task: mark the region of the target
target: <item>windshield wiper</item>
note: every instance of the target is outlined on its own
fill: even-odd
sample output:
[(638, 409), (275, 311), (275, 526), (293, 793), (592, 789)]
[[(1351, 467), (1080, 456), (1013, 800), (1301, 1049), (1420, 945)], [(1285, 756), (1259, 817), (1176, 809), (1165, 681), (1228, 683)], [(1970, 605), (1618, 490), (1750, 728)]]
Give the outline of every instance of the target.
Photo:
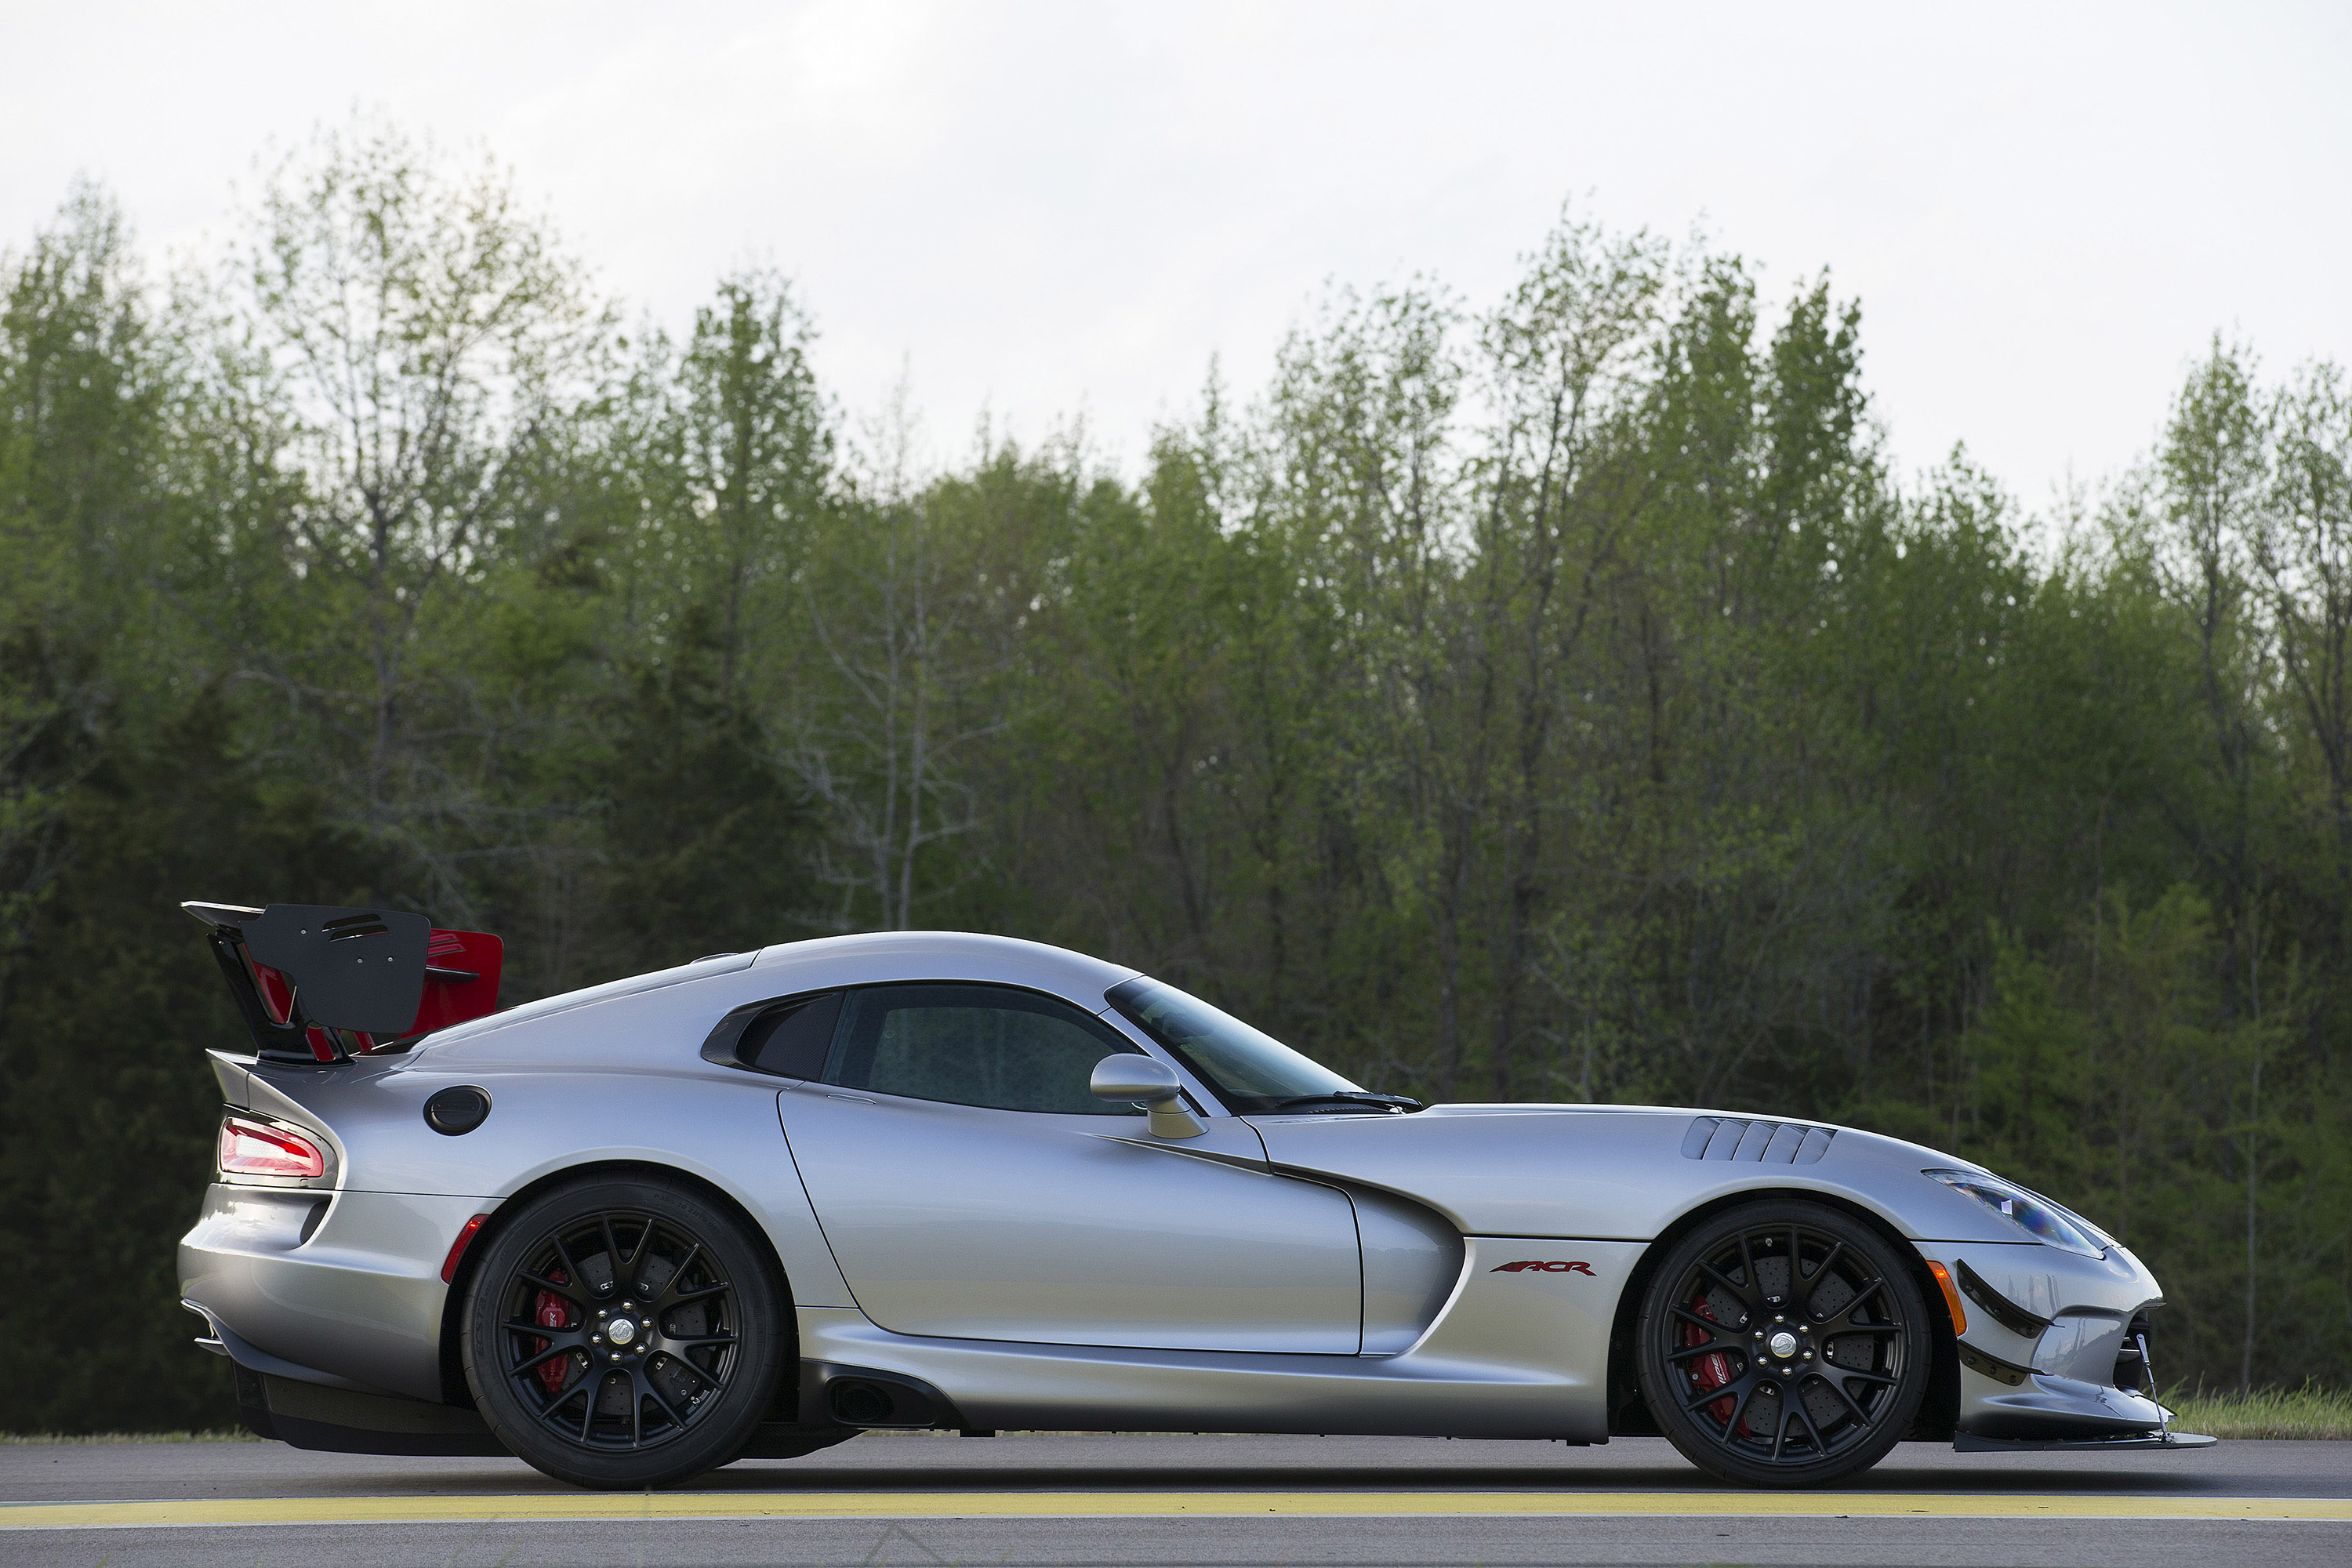
[(1318, 1105), (1330, 1105), (1339, 1109), (1360, 1107), (1367, 1109), (1380, 1109), (1407, 1113), (1423, 1109), (1421, 1101), (1406, 1097), (1360, 1091), (1330, 1091), (1322, 1093), (1290, 1097), (1276, 1100), (1269, 1109), (1277, 1112)]

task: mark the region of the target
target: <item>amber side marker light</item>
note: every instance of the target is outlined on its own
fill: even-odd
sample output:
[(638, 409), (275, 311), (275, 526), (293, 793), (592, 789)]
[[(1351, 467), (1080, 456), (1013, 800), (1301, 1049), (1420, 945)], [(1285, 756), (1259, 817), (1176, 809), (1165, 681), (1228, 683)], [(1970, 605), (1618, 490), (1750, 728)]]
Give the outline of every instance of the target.
[(487, 1219), (487, 1215), (476, 1215), (468, 1219), (460, 1229), (446, 1256), (441, 1273), (445, 1284), (451, 1283), (465, 1252)]
[(1939, 1285), (1949, 1310), (1956, 1335), (1965, 1333), (1967, 1329), (1967, 1317), (1952, 1276), (1944, 1264), (1930, 1259), (1927, 1265)]

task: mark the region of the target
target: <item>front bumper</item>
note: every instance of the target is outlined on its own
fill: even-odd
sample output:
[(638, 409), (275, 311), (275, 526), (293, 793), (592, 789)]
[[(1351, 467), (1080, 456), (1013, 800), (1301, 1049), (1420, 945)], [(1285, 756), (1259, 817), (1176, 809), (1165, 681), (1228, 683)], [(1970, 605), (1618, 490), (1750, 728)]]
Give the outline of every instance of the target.
[[(2095, 1259), (2032, 1241), (2016, 1244), (1926, 1244), (1923, 1250), (1960, 1278), (1968, 1328), (1959, 1335), (1960, 1388), (1958, 1430), (1964, 1437), (2007, 1442), (2101, 1442), (2136, 1439), (2166, 1429), (2171, 1416), (2152, 1396), (2156, 1384), (2126, 1351), (2133, 1345), (2135, 1325), (2163, 1300), (2157, 1282), (2135, 1257), (2119, 1245)], [(1970, 1299), (1969, 1276), (1982, 1290)]]

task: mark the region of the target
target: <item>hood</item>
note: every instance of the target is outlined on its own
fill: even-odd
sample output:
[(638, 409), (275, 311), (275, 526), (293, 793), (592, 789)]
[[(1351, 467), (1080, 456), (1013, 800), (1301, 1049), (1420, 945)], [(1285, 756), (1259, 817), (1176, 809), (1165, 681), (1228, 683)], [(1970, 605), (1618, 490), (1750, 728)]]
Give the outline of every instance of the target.
[(1818, 1192), (1864, 1207), (1912, 1238), (2009, 1242), (2018, 1237), (1979, 1205), (1920, 1174), (1923, 1170), (1969, 1165), (1921, 1145), (1835, 1124), (1768, 1120), (1686, 1108), (1530, 1104), (1454, 1104), (1404, 1116), (1252, 1116), (1276, 1164), (1289, 1169), (1380, 1188), (1418, 1199), (1470, 1235), (1649, 1240), (1695, 1207), (1748, 1191)]

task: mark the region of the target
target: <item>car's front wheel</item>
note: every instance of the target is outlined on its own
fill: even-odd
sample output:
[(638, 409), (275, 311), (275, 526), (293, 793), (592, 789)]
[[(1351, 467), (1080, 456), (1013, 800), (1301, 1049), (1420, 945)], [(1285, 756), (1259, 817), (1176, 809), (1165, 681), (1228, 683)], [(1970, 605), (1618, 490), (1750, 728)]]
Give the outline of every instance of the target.
[(1902, 1438), (1918, 1412), (1933, 1366), (1926, 1302), (1895, 1244), (1864, 1221), (1824, 1205), (1791, 1200), (1755, 1202), (1712, 1216), (1673, 1247), (1652, 1276), (1639, 1322), (1635, 1363), (1644, 1398), (1660, 1429), (1699, 1468), (1737, 1485), (1789, 1487), (1823, 1484), (1869, 1468)]
[(724, 1464), (740, 1452), (761, 1420), (788, 1358), (777, 1286), (765, 1254), (740, 1220), (688, 1186), (648, 1178), (590, 1178), (549, 1191), (500, 1220), (473, 1277), (464, 1319), (463, 1362), (478, 1412), (508, 1448), (545, 1473), (586, 1488), (635, 1488), (676, 1482)]

